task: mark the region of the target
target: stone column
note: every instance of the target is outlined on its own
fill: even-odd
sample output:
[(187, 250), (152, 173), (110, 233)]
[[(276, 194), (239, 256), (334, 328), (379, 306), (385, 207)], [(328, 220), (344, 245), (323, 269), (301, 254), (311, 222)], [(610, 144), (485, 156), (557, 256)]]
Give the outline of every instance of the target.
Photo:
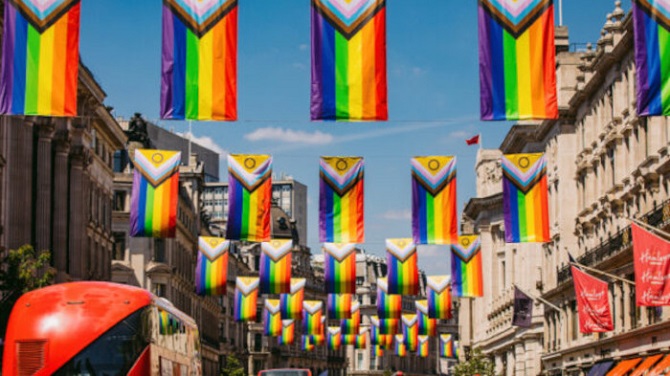
[(54, 133), (54, 126), (50, 118), (45, 118), (44, 121), (37, 124), (38, 141), (37, 150), (37, 164), (36, 173), (37, 177), (36, 186), (36, 213), (35, 220), (36, 236), (35, 243), (38, 251), (44, 250), (48, 250), (52, 251), (51, 239), (52, 219), (52, 194), (54, 191), (52, 188), (52, 140)]
[(70, 194), (69, 247), (69, 264), (71, 277), (77, 280), (83, 280), (87, 278), (88, 253), (83, 245), (87, 236), (86, 231), (86, 223), (89, 218), (85, 218), (89, 197), (85, 189), (84, 175), (86, 152), (83, 145), (76, 145), (71, 148), (70, 179)]
[(7, 242), (6, 244), (9, 249), (16, 249), (25, 244), (31, 244), (32, 216), (33, 209), (32, 190), (32, 173), (33, 139), (32, 135), (33, 129), (32, 124), (22, 118), (12, 118), (9, 120), (8, 143), (6, 173), (7, 182), (6, 225), (5, 233)]
[(54, 173), (53, 212), (54, 216), (53, 227), (53, 239), (52, 244), (53, 250), (54, 264), (57, 270), (57, 282), (64, 282), (69, 279), (68, 248), (68, 238), (69, 228), (68, 224), (69, 182), (69, 169), (68, 164), (70, 145), (69, 135), (67, 131), (57, 131), (54, 141), (55, 154), (54, 159)]

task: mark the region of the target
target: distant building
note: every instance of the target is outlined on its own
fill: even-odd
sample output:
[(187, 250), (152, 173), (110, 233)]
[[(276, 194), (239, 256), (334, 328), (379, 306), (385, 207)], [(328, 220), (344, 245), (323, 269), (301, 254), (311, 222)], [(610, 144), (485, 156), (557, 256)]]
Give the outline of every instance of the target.
[[(273, 175), (272, 186), (272, 197), (275, 205), (282, 209), (292, 219), (296, 221), (296, 229), (298, 233), (299, 240), (299, 244), (303, 246), (307, 246), (307, 187), (289, 176), (282, 176), (277, 180)], [(228, 195), (228, 182), (217, 182), (215, 183), (206, 183), (203, 192), (203, 201), (204, 209), (210, 217), (211, 223), (225, 233), (226, 223), (228, 215), (229, 206)], [(272, 227), (279, 225), (273, 222)]]

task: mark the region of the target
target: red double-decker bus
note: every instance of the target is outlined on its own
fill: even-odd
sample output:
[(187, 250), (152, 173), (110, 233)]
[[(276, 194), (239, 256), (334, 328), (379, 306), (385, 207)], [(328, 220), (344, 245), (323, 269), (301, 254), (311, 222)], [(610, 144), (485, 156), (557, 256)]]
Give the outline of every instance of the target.
[(156, 297), (146, 290), (119, 284), (103, 282), (74, 282), (55, 285), (24, 294), (17, 302), (11, 313), (5, 339), (3, 366), (3, 375), (180, 375), (201, 375), (200, 345), (198, 329), (193, 319), (177, 309), (165, 299)]

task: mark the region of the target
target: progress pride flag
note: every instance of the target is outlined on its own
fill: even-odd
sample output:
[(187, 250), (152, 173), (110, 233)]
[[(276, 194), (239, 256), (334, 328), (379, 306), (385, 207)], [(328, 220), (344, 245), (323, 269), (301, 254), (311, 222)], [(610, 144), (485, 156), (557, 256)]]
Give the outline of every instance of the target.
[(581, 271), (578, 267), (573, 266), (571, 267), (578, 307), (579, 321), (579, 328), (581, 333), (605, 332), (613, 330), (613, 324), (608, 295), (608, 284)]
[(631, 226), (632, 230), (634, 259), (636, 298), (636, 306), (665, 306), (670, 305), (670, 284), (667, 279), (670, 278), (670, 243), (638, 226), (633, 222)]

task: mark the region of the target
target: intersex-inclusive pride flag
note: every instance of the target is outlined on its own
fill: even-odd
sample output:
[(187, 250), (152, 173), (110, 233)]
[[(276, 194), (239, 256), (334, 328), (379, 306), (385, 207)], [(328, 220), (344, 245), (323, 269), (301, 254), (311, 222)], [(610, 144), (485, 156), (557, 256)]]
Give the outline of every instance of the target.
[(379, 345), (374, 345), (373, 347), (374, 355), (377, 357), (383, 357), (384, 355), (384, 349)]
[[(440, 319), (447, 320), (452, 317), (451, 308), (451, 278), (447, 275), (442, 276), (428, 276), (426, 281), (427, 289), (427, 301), (426, 301), (428, 317), (432, 319)], [(452, 259), (452, 267), (454, 261)]]
[(270, 241), (270, 222), (272, 187), (271, 175), (272, 171), (272, 157), (268, 155), (229, 154), (228, 159), (229, 185), (229, 210), (226, 237), (232, 240), (244, 240), (252, 242)]
[(327, 327), (327, 337), (328, 349), (332, 351), (336, 351), (340, 349), (342, 342), (342, 336), (340, 333), (340, 327)]
[(377, 311), (379, 319), (400, 319), (402, 311), (402, 295), (396, 295), (388, 294), (388, 282), (386, 277), (379, 277), (377, 280)]
[(320, 335), (323, 331), (321, 327), (321, 321), (323, 314), (323, 304), (321, 301), (305, 300), (303, 302), (303, 334), (308, 335)]
[(281, 335), (282, 331), (282, 323), (280, 309), (280, 301), (277, 299), (265, 299), (265, 302), (263, 312), (264, 334), (266, 336), (277, 336)]
[(195, 120), (237, 120), (237, 26), (238, 0), (200, 0), (196, 1), (170, 0), (163, 0), (162, 66), (161, 75), (161, 109), (160, 114), (162, 119)]
[(195, 274), (196, 281), (196, 293), (201, 296), (210, 295), (208, 296), (222, 295), (226, 295), (228, 262), (230, 242), (224, 238), (210, 237), (199, 237), (198, 244), (199, 251), (197, 257), (197, 262)]
[(425, 358), (429, 356), (429, 349), (430, 337), (426, 335), (419, 335), (418, 340), (418, 345), (417, 356), (423, 358)]
[(355, 294), (356, 290), (356, 245), (351, 243), (341, 244), (343, 243), (325, 243), (323, 246), (324, 253), (325, 275), (326, 293), (331, 294)]
[(396, 334), (395, 337), (395, 355), (401, 357), (403, 357), (407, 355), (407, 347), (404, 336), (401, 334)]
[[(452, 292), (454, 296), (463, 297), (479, 297), (483, 296), (483, 283), (481, 245), (479, 236), (474, 235), (459, 236), (459, 242), (451, 247), (451, 265), (452, 273), (451, 278)], [(431, 300), (430, 287), (429, 289), (429, 305)], [(437, 279), (433, 279), (434, 282), (441, 282)], [(445, 275), (441, 281), (444, 282)]]
[(451, 334), (440, 334), (440, 357), (447, 358), (455, 358), (454, 343)]
[(359, 333), (356, 337), (355, 343), (354, 346), (355, 349), (366, 349), (367, 347), (367, 334), (369, 330), (368, 328), (361, 328)]
[(341, 338), (341, 343), (344, 345), (352, 345), (352, 346), (356, 344), (357, 335), (353, 335), (341, 334), (342, 340)]
[(541, 152), (532, 154), (507, 154), (502, 157), (503, 179), (503, 208), (505, 224), (506, 243), (535, 242), (550, 242), (546, 157)]
[(438, 319), (429, 318), (428, 311), (428, 305), (427, 300), (416, 300), (415, 303), (417, 315), (418, 327), (418, 334), (428, 336), (437, 336), (437, 327)]
[(449, 156), (425, 156), (411, 158), (412, 184), (412, 221), (413, 239), (416, 244), (452, 244), (457, 241), (458, 233), (458, 225), (456, 191), (457, 184), (456, 177), (456, 158)]
[(234, 320), (237, 322), (256, 321), (257, 311), (257, 302), (260, 282), (258, 277), (236, 277), (236, 284), (234, 306)]
[(608, 294), (608, 283), (588, 274), (582, 271), (577, 267), (571, 265), (571, 269), (577, 303), (579, 322), (579, 329), (581, 333), (608, 332), (614, 329)]
[(291, 293), (292, 255), (293, 244), (291, 239), (273, 239), (272, 241), (261, 243), (260, 271), (259, 270), (260, 282), (260, 292), (263, 294), (286, 294)]
[(554, 33), (554, 13), (553, 0), (479, 0), (479, 40), (481, 120), (557, 119), (558, 113), (556, 86)]
[(79, 56), (80, 0), (6, 0), (4, 11), (3, 44), (0, 84), (0, 114), (15, 115), (65, 116), (73, 117), (77, 115), (77, 97)]
[(325, 157), (320, 158), (320, 185), (319, 208), (319, 238), (322, 243), (332, 242), (341, 243), (364, 243), (364, 162), (362, 157)]
[(648, 231), (632, 222), (631, 227), (632, 231), (636, 298), (636, 306), (666, 306), (670, 305), (670, 242)]
[(179, 182), (179, 168), (181, 160), (181, 153), (174, 151), (142, 149), (135, 149), (134, 161), (133, 187), (131, 197), (130, 222), (130, 237), (145, 237), (174, 238), (176, 230)]
[(388, 119), (387, 100), (386, 53), (386, 0), (312, 0), (311, 20), (312, 46), (311, 120), (349, 120), (384, 121)]
[(389, 294), (408, 295), (417, 295), (419, 291), (418, 259), (415, 245), (411, 238), (399, 238), (397, 239), (386, 239), (388, 274), (387, 278)]
[(328, 294), (327, 300), (328, 318), (332, 320), (335, 319), (350, 319), (352, 315), (353, 294)]
[(663, 115), (670, 116), (670, 55), (668, 51), (668, 40), (670, 40), (670, 0), (633, 0), (632, 4), (634, 28), (636, 73), (637, 77), (637, 115), (642, 116)]
[(304, 292), (306, 283), (306, 279), (302, 278), (291, 278), (290, 286), (290, 293), (282, 294), (280, 296), (282, 320), (290, 319), (297, 320), (303, 320), (303, 310)]
[(361, 318), (360, 305), (358, 301), (354, 301), (351, 306), (351, 318), (341, 320), (341, 327), (340, 325), (342, 335), (357, 335), (360, 330)]
[(301, 350), (303, 351), (310, 352), (314, 350), (316, 346), (315, 346), (310, 335), (302, 335), (301, 338)]
[(327, 333), (326, 326), (326, 318), (322, 316), (321, 320), (321, 324), (319, 329), (320, 331), (319, 333), (311, 336), (311, 340), (316, 346), (320, 346), (325, 344), (326, 342), (326, 331)]
[(403, 335), (405, 342), (407, 346), (407, 350), (414, 352), (417, 350), (418, 342), (418, 334), (419, 336), (418, 327), (418, 319), (416, 314), (403, 314), (402, 317)]
[(281, 334), (278, 338), (278, 345), (291, 345), (294, 343), (295, 335), (295, 320), (282, 320), (282, 327)]

